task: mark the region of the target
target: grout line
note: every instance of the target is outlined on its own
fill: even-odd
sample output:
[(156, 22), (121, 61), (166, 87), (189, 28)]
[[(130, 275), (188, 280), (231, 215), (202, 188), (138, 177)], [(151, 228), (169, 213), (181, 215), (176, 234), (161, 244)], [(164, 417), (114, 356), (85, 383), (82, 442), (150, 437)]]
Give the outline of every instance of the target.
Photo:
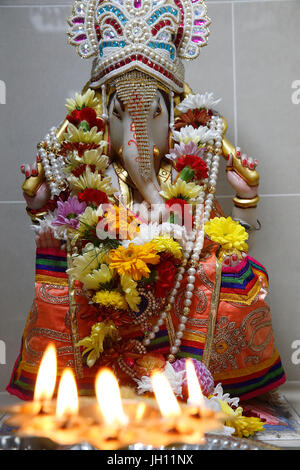
[(234, 142), (236, 148), (238, 145), (238, 121), (237, 98), (237, 88), (236, 65), (236, 57), (235, 24), (235, 17), (234, 4), (233, 2), (231, 6), (232, 26), (232, 60), (233, 88), (233, 93), (234, 115)]
[[(275, 194), (269, 193), (271, 194), (265, 193), (267, 194), (259, 194), (260, 198), (267, 198), (292, 197), (300, 197), (300, 193), (291, 193), (281, 194), (279, 193)], [(0, 204), (25, 204), (26, 202), (21, 200), (17, 201), (10, 201), (0, 200)], [(233, 197), (235, 195), (222, 195), (216, 194), (217, 199), (228, 199)]]

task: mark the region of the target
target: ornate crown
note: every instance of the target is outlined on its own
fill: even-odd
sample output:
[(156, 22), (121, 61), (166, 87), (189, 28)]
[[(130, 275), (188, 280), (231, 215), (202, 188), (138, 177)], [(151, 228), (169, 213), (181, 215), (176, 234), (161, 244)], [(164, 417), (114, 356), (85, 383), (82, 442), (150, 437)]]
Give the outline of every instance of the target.
[(96, 57), (94, 61), (92, 73), (91, 86), (97, 88), (109, 80), (129, 70), (138, 69), (156, 78), (170, 90), (181, 93), (184, 87), (184, 68), (180, 59), (194, 59), (199, 55), (201, 47), (207, 44), (210, 20), (207, 15), (207, 8), (203, 0), (81, 0), (74, 3), (73, 14), (68, 21), (72, 29), (68, 30), (70, 44), (75, 45), (80, 56), (84, 58)]

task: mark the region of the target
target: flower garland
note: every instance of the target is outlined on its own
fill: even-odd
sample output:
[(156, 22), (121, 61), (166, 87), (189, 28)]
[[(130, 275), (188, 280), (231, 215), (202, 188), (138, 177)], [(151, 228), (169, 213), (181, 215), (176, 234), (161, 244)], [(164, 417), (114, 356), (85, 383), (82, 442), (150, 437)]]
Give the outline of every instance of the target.
[[(54, 127), (40, 145), (39, 153), (51, 191), (51, 196), (57, 200), (57, 210), (47, 219), (58, 238), (71, 237), (77, 250), (72, 257), (73, 265), (67, 272), (72, 280), (80, 282), (96, 314), (90, 335), (80, 340), (77, 345), (83, 348), (82, 355), (88, 367), (98, 364), (116, 366), (131, 377), (148, 383), (148, 376), (153, 368), (169, 370), (172, 379), (179, 391), (178, 377), (183, 378), (180, 361), (175, 361), (189, 314), (194, 287), (196, 269), (204, 242), (205, 234), (221, 246), (221, 258), (233, 252), (247, 251), (245, 229), (230, 218), (215, 218), (209, 222), (215, 191), (220, 157), (222, 151), (223, 121), (211, 109), (217, 102), (211, 94), (199, 95), (190, 95), (177, 107), (182, 114), (174, 123), (174, 147), (166, 157), (170, 159), (178, 173), (174, 183), (162, 183), (161, 194), (170, 213), (169, 223), (159, 224), (144, 224), (117, 201), (113, 195), (116, 191), (106, 173), (109, 161), (104, 152), (108, 144), (103, 138), (104, 123), (97, 115), (96, 109), (99, 103), (93, 90), (89, 90), (83, 95), (76, 94), (75, 99), (67, 100), (68, 124), (62, 141), (58, 141)], [(170, 339), (171, 345), (167, 364), (163, 356), (147, 352), (146, 348), (168, 317), (185, 273), (187, 281), (183, 310), (177, 330)], [(119, 332), (119, 328), (130, 323), (140, 312), (142, 300), (141, 291), (150, 290), (163, 307), (155, 324), (151, 325), (145, 320), (136, 320), (145, 335), (143, 342), (132, 340), (123, 345)], [(237, 434), (246, 436), (261, 428), (261, 422), (248, 421), (241, 413), (241, 408), (232, 409), (227, 402), (218, 398), (221, 409), (226, 413), (235, 415), (238, 419)], [(65, 190), (71, 195), (62, 199), (57, 198)]]

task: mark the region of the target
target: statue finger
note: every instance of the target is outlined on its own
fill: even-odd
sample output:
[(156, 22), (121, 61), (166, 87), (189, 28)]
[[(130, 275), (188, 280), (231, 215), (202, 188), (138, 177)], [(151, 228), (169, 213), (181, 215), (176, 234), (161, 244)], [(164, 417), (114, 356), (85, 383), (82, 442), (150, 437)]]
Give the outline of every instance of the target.
[(20, 170), (22, 174), (25, 174), (25, 164), (21, 164), (23, 165), (20, 165)]

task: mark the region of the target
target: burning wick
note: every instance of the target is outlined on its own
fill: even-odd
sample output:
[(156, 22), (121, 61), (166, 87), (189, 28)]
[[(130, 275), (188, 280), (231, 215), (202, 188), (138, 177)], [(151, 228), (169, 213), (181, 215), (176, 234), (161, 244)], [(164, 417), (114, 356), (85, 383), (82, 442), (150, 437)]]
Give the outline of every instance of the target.
[(56, 413), (56, 417), (64, 420), (62, 427), (67, 427), (69, 423), (69, 418), (78, 414), (79, 404), (77, 388), (76, 383), (73, 372), (69, 367), (64, 370), (60, 381), (57, 398)]
[(117, 380), (114, 374), (108, 369), (103, 368), (98, 374), (96, 378), (96, 395), (99, 407), (102, 414), (104, 420), (107, 425), (111, 427), (125, 427), (128, 423), (128, 417), (125, 415), (122, 404), (120, 391)]
[(54, 344), (50, 343), (47, 347), (43, 355), (40, 365), (37, 377), (34, 393), (34, 402), (40, 405), (39, 412), (40, 413), (46, 412), (44, 408), (46, 403), (50, 401), (53, 397), (56, 382), (57, 370), (57, 364), (56, 349)]
[(196, 372), (192, 359), (187, 359), (185, 364), (186, 368), (186, 373), (188, 388), (188, 396), (189, 394), (188, 403), (189, 405), (197, 407), (199, 410), (203, 410), (205, 407), (204, 397), (203, 396), (198, 378)]
[(178, 402), (168, 381), (166, 377), (162, 373), (158, 372), (154, 372), (151, 377), (152, 384), (154, 393), (161, 413), (163, 417), (167, 418), (171, 418), (179, 416), (181, 414), (181, 410)]

